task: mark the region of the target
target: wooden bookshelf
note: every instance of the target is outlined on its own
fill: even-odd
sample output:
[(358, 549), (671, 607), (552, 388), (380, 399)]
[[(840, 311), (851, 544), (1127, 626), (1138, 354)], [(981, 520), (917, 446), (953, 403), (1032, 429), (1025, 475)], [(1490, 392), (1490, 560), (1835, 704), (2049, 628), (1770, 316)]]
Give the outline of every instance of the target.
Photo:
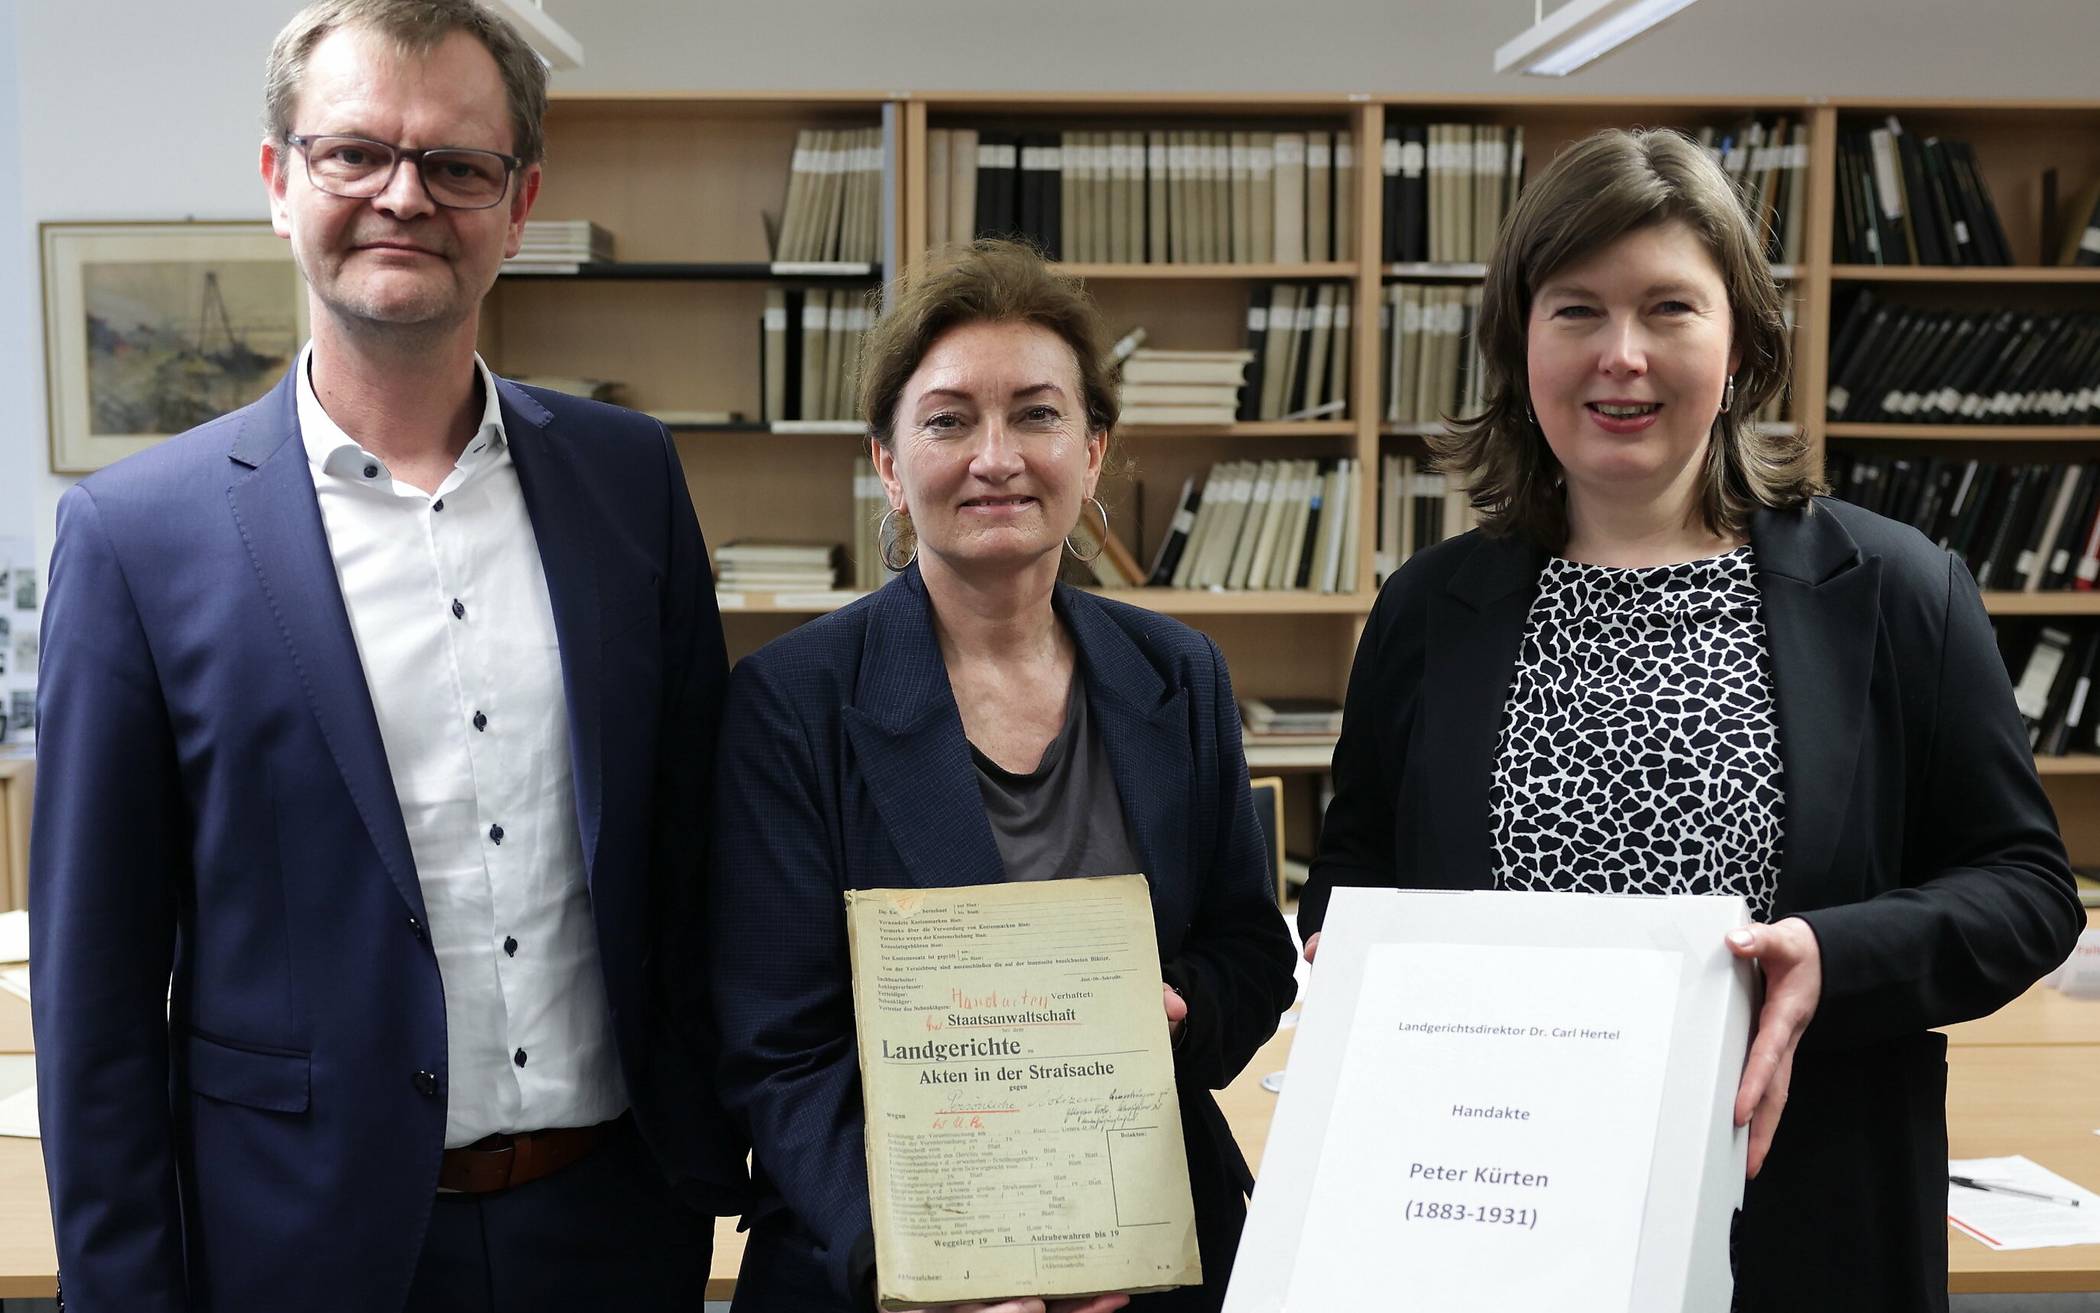
[(2054, 266), (1948, 266), (1856, 265), (1834, 265), (1830, 271), (1833, 281), (1932, 284), (1979, 284), (1987, 286), (2075, 286), (2100, 285), (2100, 267)]
[[(1236, 591), (1162, 588), (1129, 588), (1125, 589), (1091, 589), (1098, 595), (1169, 615), (1212, 616), (1358, 615), (1367, 611), (1366, 601), (1359, 593), (1323, 593), (1307, 591)], [(815, 615), (835, 610), (866, 595), (852, 589), (768, 593), (764, 592), (716, 593), (722, 612), (761, 615)]]
[(1994, 616), (2100, 616), (2100, 592), (2073, 591), (2019, 592), (1984, 591), (1981, 595), (1987, 611)]
[(2100, 442), (2100, 426), (1915, 424), (1867, 422), (1863, 423), (1827, 423), (1823, 426), (1826, 437), (1833, 439), (1863, 438), (1868, 439), (2022, 443), (2045, 442)]
[[(941, 126), (1033, 132), (1157, 128), (1337, 131), (1355, 155), (1354, 247), (1320, 263), (1073, 264), (1116, 332), (1143, 323), (1153, 347), (1221, 350), (1243, 345), (1249, 290), (1268, 282), (1345, 283), (1354, 324), (1348, 416), (1302, 422), (1127, 428), (1116, 437), (1136, 476), (1103, 490), (1113, 524), (1143, 564), (1152, 559), (1183, 480), (1222, 460), (1345, 455), (1365, 465), (1358, 590), (1343, 594), (1127, 589), (1110, 595), (1186, 618), (1220, 642), (1243, 694), (1340, 697), (1370, 602), (1380, 452), (1421, 439), (1435, 426), (1381, 424), (1379, 310), (1391, 282), (1479, 283), (1482, 263), (1394, 264), (1384, 261), (1378, 164), (1387, 123), (1396, 120), (1522, 125), (1530, 177), (1567, 144), (1606, 125), (1732, 126), (1753, 113), (1808, 125), (1807, 203), (1801, 260), (1774, 270), (1796, 300), (1796, 360), (1787, 425), (1813, 444), (1992, 444), (2100, 454), (2100, 427), (1827, 423), (1824, 417), (1834, 307), (1859, 287), (1914, 305), (2100, 307), (2100, 269), (2044, 266), (2038, 177), (2054, 165), (2065, 201), (2100, 173), (2100, 102), (1983, 102), (1888, 98), (1044, 93), (948, 92), (556, 95), (548, 119), (549, 167), (536, 218), (596, 220), (615, 235), (617, 263), (570, 275), (506, 274), (491, 299), (482, 349), (500, 371), (619, 379), (621, 402), (670, 416), (741, 413), (746, 423), (679, 425), (674, 437), (710, 544), (751, 536), (851, 542), (851, 465), (863, 447), (853, 424), (775, 433), (761, 416), (758, 315), (770, 285), (873, 286), (925, 259), (928, 216), (927, 132)], [(2018, 263), (2009, 268), (1866, 266), (1835, 262), (1838, 128), (1895, 113), (1909, 132), (1971, 142)], [(773, 267), (762, 213), (780, 211), (798, 130), (884, 128), (883, 260), (866, 272), (784, 271)], [(723, 598), (733, 657), (858, 593), (845, 592)], [(2100, 810), (2100, 756), (2040, 762), (2061, 812)], [(2100, 593), (1986, 594), (1992, 615), (2100, 617)]]
[(1091, 282), (1109, 280), (1152, 281), (1308, 281), (1354, 279), (1360, 267), (1354, 262), (1289, 263), (1133, 263), (1061, 262), (1060, 269)]

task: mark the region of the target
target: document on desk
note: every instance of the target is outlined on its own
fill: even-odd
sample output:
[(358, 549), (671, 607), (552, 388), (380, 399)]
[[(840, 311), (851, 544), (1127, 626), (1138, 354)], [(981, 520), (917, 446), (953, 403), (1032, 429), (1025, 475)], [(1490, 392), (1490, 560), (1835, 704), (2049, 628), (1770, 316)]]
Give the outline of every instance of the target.
[(848, 891), (847, 907), (879, 1299), (885, 1309), (1012, 1296), (1064, 1296), (1170, 1288), (1202, 1280), (1148, 887), (1140, 875), (939, 889)]
[(2100, 1196), (2022, 1156), (1949, 1161), (1949, 1173), (1992, 1188), (1981, 1189), (1949, 1183), (1947, 1211), (1949, 1225), (1994, 1250), (2026, 1249), (2069, 1245), (2100, 1244)]

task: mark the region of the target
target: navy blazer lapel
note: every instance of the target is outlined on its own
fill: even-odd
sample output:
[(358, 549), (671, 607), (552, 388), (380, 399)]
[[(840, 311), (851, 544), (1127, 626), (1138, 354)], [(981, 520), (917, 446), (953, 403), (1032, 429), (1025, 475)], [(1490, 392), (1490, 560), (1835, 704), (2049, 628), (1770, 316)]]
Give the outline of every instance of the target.
[(585, 483), (574, 464), (577, 456), (550, 431), (551, 414), (523, 390), (499, 378), (497, 388), (505, 433), (546, 578), (562, 667), (579, 831), (587, 879), (595, 873), (603, 805), (602, 615), (593, 541), (582, 498)]
[(853, 703), (842, 710), (843, 725), (860, 765), (860, 772), (912, 887), (949, 887), (1002, 882), (1006, 872), (991, 829), (917, 567), (913, 566), (872, 598)]
[(1428, 888), (1485, 888), (1491, 879), (1489, 794), (1500, 727), (1544, 553), (1518, 539), (1481, 536), (1440, 593), (1430, 599), (1425, 688), (1418, 714), (1426, 727), (1421, 740), (1427, 777), (1425, 817), (1434, 821), (1414, 873), (1417, 883)]
[(1133, 640), (1093, 597), (1061, 584), (1056, 589), (1057, 606), (1073, 636), (1085, 682), (1089, 711), (1102, 738), (1135, 847), (1155, 891), (1165, 882), (1182, 880), (1190, 869), (1191, 757), (1187, 690), (1172, 691)]
[(1771, 663), (1785, 795), (1781, 867), (1773, 917), (1777, 920), (1802, 904), (1810, 883), (1824, 875), (1845, 822), (1865, 719), (1868, 687), (1877, 635), (1880, 559), (1863, 560), (1855, 541), (1834, 516), (1813, 505), (1803, 512), (1765, 511), (1754, 517), (1751, 534)]
[(228, 495), (234, 519), (327, 745), (384, 868), (414, 917), (427, 920), (420, 886), (379, 728), (327, 539), (297, 418), (295, 374), (287, 374), (280, 386), (250, 410), (228, 454), (236, 467)]

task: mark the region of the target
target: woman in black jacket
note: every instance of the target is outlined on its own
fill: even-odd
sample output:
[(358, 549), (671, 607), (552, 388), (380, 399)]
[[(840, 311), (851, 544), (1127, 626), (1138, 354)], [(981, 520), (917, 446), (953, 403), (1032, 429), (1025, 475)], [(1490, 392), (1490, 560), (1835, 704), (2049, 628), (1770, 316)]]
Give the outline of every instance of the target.
[(1299, 923), (1316, 937), (1336, 885), (1741, 894), (1756, 920), (1730, 946), (1762, 966), (1767, 988), (1734, 1115), (1751, 1126), (1749, 1183), (1735, 1238), (1738, 1308), (1759, 1313), (1917, 1313), (1946, 1307), (1944, 1038), (1930, 1029), (1994, 1011), (2065, 957), (2082, 923), (2062, 847), (1977, 589), (1961, 562), (1904, 526), (1815, 493), (1812, 452), (1747, 422), (1787, 379), (1789, 354), (1779, 292), (1729, 180), (1699, 147), (1677, 133), (1605, 131), (1571, 147), (1527, 190), (1511, 215), (1487, 277), (1479, 333), (1489, 381), (1487, 409), (1439, 441), (1448, 466), (1468, 481), (1483, 527), (1415, 556), (1384, 586), (1357, 651), (1334, 768), (1335, 790)]
[[(901, 574), (886, 587), (767, 646), (733, 668), (721, 727), (710, 916), (726, 1104), (749, 1125), (757, 1196), (734, 1308), (806, 1313), (869, 1308), (874, 1264), (842, 894), (849, 889), (930, 887), (1143, 872), (1150, 883), (1204, 1285), (1134, 1298), (1134, 1309), (1215, 1310), (1221, 1306), (1252, 1180), (1209, 1090), (1225, 1087), (1272, 1033), (1294, 995), (1293, 952), (1258, 835), (1230, 682), (1215, 644), (1177, 621), (1058, 584), (1058, 566), (1081, 515), (1106, 517), (1094, 495), (1118, 409), (1100, 321), (1085, 295), (1024, 246), (986, 241), (908, 284), (870, 337), (861, 362), (862, 409), (892, 508), (885, 560)], [(1052, 1313), (1119, 1307), (1116, 1297), (1051, 1303)], [(1042, 1313), (1042, 1301), (1026, 1297), (999, 1308)]]

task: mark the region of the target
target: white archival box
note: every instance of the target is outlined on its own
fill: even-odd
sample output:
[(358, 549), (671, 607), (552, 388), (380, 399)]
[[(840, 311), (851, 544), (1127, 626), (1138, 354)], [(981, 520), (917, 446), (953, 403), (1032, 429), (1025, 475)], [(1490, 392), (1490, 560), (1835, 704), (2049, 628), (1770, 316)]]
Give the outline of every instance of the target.
[[(1728, 1240), (1733, 1211), (1741, 1205), (1748, 1138), (1731, 1117), (1752, 1023), (1755, 971), (1726, 950), (1724, 935), (1750, 920), (1743, 899), (1730, 896), (1639, 896), (1340, 888), (1335, 890), (1225, 1304), (1226, 1313), (1331, 1313), (1339, 1307), (1394, 1309), (1507, 1308), (1497, 1290), (1543, 1279), (1529, 1259), (1602, 1224), (1617, 1243), (1550, 1254), (1565, 1281), (1552, 1308), (1636, 1313), (1726, 1313), (1732, 1296)], [(1370, 1065), (1438, 1043), (1483, 1056), (1496, 1077), (1555, 1101), (1565, 1079), (1572, 1102), (1619, 1116), (1620, 1220), (1602, 1223), (1580, 1208), (1511, 1208), (1516, 1225), (1485, 1227), (1416, 1221), (1420, 1195), (1448, 1189), (1408, 1181), (1424, 1164), (1396, 1172), (1361, 1165), (1379, 1157), (1379, 1139), (1417, 1153), (1424, 1137), (1471, 1141), (1526, 1135), (1568, 1158), (1598, 1160), (1600, 1150), (1544, 1128), (1571, 1108), (1548, 1109), (1538, 1128), (1460, 1123), (1409, 1133), (1396, 1128), (1412, 1084), (1434, 1099), (1470, 1072), (1399, 1077), (1368, 1089)], [(1522, 1039), (1529, 1027), (1386, 1025), (1400, 1007), (1382, 989), (1366, 1004), (1365, 981), (1436, 983), (1448, 1015), (1464, 1016), (1468, 994), (1501, 994), (1491, 1007), (1533, 1020), (1558, 1007), (1645, 1019), (1649, 1040), (1620, 1106), (1594, 1102), (1619, 1097), (1620, 1055), (1563, 1035), (1618, 1040), (1621, 1031), (1551, 1031), (1553, 1042)], [(1329, 1181), (1318, 1191), (1330, 1126), (1346, 1108), (1349, 1143), (1325, 1160)], [(1567, 1202), (1583, 1192), (1520, 1175), (1511, 1180)], [(1383, 1059), (1363, 1058), (1390, 1031), (1418, 1031)], [(1638, 979), (1651, 982), (1645, 999), (1604, 997)], [(1469, 979), (1468, 965), (1504, 967), (1496, 983)], [(1346, 1245), (1330, 1238), (1336, 1218), (1354, 1229)], [(1362, 1052), (1350, 1078), (1352, 1036)], [(1451, 1104), (1451, 1118), (1482, 1114)], [(1371, 1099), (1383, 1123), (1364, 1120)], [(1470, 1220), (1490, 1221), (1483, 1205)]]

